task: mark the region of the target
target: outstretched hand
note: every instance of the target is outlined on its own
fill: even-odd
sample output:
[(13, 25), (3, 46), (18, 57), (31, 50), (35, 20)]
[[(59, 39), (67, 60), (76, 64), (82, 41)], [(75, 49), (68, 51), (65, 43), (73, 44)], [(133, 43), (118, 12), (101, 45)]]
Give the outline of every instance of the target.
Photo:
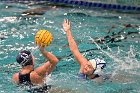
[(63, 26), (64, 31), (66, 32), (70, 30), (70, 23), (68, 19), (64, 19)]

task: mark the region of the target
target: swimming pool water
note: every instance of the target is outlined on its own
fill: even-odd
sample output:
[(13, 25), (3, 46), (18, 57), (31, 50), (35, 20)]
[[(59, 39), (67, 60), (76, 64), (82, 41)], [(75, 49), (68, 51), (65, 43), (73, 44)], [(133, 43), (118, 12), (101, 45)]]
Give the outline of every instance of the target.
[[(138, 32), (140, 31), (140, 22), (139, 18), (139, 14), (128, 14), (120, 13), (113, 11), (100, 10), (92, 9), (81, 8), (61, 7), (51, 8), (45, 7), (46, 11), (41, 15), (33, 15), (23, 16), (22, 13), (25, 10), (39, 7), (43, 7), (41, 5), (37, 5), (31, 6), (24, 4), (20, 4), (10, 3), (8, 4), (4, 3), (0, 3), (0, 64), (0, 93), (25, 93), (27, 92), (19, 88), (12, 84), (11, 80), (12, 74), (18, 71), (20, 67), (16, 63), (15, 58), (18, 52), (22, 49), (28, 49), (32, 51), (36, 58), (36, 65), (38, 66), (42, 64), (44, 60), (39, 51), (35, 48), (34, 41), (34, 36), (37, 31), (41, 29), (46, 29), (50, 31), (53, 35), (54, 39), (51, 45), (46, 50), (53, 52), (60, 60), (60, 61), (55, 70), (52, 74), (52, 78), (49, 83), (61, 88), (69, 89), (71, 91), (67, 93), (140, 93), (139, 85), (140, 86), (140, 52), (140, 36)], [(105, 69), (105, 73), (112, 73), (112, 79), (101, 82), (91, 81), (89, 80), (85, 81), (81, 80), (77, 80), (77, 75), (79, 67), (71, 53), (68, 47), (68, 43), (65, 34), (62, 29), (62, 23), (64, 18), (68, 18), (71, 22), (73, 35), (78, 45), (81, 52), (86, 58), (90, 59), (98, 57), (105, 60), (108, 63)], [(96, 37), (97, 38), (102, 37), (116, 33), (120, 31), (124, 28), (123, 24), (129, 24), (138, 25), (139, 27), (135, 28), (127, 28), (119, 35), (123, 37), (117, 41), (119, 42), (107, 42), (103, 44), (100, 44), (94, 41)], [(110, 30), (113, 24), (115, 27), (108, 35), (109, 28)], [(124, 36), (127, 39), (123, 39)]]

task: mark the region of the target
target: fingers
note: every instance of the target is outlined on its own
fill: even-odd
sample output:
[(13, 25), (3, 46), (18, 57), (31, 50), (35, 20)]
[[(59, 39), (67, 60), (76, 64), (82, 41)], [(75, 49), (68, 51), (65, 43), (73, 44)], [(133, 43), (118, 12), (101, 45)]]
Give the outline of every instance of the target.
[(68, 22), (68, 25), (70, 25), (70, 22)]
[(39, 48), (45, 48), (47, 46), (44, 44), (40, 44), (36, 42), (35, 41), (35, 46), (37, 46)]
[(68, 19), (67, 20), (67, 24), (70, 25), (70, 23)]
[(42, 51), (45, 50), (45, 45), (41, 45), (37, 47)]
[(70, 23), (68, 19), (64, 19), (64, 23), (68, 24), (69, 26), (70, 24)]

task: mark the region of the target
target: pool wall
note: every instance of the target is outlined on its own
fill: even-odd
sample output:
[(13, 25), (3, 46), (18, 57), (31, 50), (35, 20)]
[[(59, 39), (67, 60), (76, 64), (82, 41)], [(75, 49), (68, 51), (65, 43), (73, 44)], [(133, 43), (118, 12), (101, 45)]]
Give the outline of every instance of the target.
[(61, 4), (72, 5), (80, 6), (89, 7), (99, 8), (111, 10), (116, 10), (130, 12), (140, 12), (140, 0), (24, 0), (26, 1), (22, 0), (0, 0), (0, 1), (5, 2), (13, 2), (11, 1), (18, 2), (49, 2), (57, 4)]
[(96, 2), (105, 3), (110, 4), (114, 4), (125, 5), (129, 5), (132, 6), (130, 5), (136, 6), (140, 6), (140, 0), (83, 0), (83, 1)]
[(138, 6), (133, 5), (129, 5), (117, 4), (118, 3), (114, 4), (116, 3), (112, 4), (111, 3), (109, 4), (110, 3), (105, 3), (104, 1), (104, 3), (97, 1), (99, 2), (93, 1), (87, 1), (73, 0), (48, 0), (46, 1), (57, 3), (69, 4), (74, 5), (83, 6), (90, 7), (101, 8), (105, 9), (118, 10), (131, 11), (135, 12), (133, 11), (140, 11), (140, 7)]

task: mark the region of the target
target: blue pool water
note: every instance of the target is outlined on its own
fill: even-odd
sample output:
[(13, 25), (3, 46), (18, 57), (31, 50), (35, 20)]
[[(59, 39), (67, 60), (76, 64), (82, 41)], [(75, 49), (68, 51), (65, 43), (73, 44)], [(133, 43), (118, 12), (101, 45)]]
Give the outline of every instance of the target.
[[(7, 4), (3, 3), (0, 3), (0, 64), (0, 93), (27, 93), (23, 89), (16, 86), (12, 84), (11, 79), (13, 73), (17, 72), (21, 67), (16, 63), (15, 58), (18, 52), (22, 49), (28, 49), (32, 51), (36, 58), (36, 67), (42, 64), (45, 60), (40, 54), (39, 50), (36, 49), (34, 43), (34, 36), (37, 31), (41, 29), (46, 29), (50, 31), (53, 35), (54, 39), (51, 45), (46, 50), (53, 52), (60, 60), (60, 61), (55, 70), (52, 74), (52, 78), (49, 83), (58, 87), (63, 90), (64, 88), (70, 91), (66, 93), (139, 93), (140, 91), (139, 87), (140, 85), (140, 40), (140, 21), (139, 14), (130, 14), (120, 13), (113, 11), (99, 10), (95, 9), (77, 8), (66, 7), (46, 8), (42, 13), (42, 15), (30, 15), (26, 16), (22, 14), (23, 11), (34, 8), (43, 7), (39, 5), (30, 6), (26, 4), (19, 4), (11, 3)], [(93, 80), (78, 80), (77, 75), (79, 67), (71, 53), (68, 47), (68, 43), (65, 34), (62, 29), (62, 23), (64, 18), (68, 18), (71, 22), (72, 28), (72, 32), (81, 52), (86, 58), (91, 59), (97, 57), (106, 60), (107, 64), (106, 68), (104, 69), (105, 73), (112, 73), (112, 79), (100, 82), (97, 82)], [(128, 28), (121, 32), (117, 38), (115, 42), (106, 42), (103, 44), (96, 42), (96, 38), (104, 37), (108, 35), (111, 36), (117, 36), (112, 33), (117, 33), (124, 28), (123, 24), (127, 24), (138, 25), (138, 27), (134, 28)], [(116, 27), (108, 34), (109, 28), (110, 30), (113, 24)], [(67, 92), (60, 92), (65, 93)]]

